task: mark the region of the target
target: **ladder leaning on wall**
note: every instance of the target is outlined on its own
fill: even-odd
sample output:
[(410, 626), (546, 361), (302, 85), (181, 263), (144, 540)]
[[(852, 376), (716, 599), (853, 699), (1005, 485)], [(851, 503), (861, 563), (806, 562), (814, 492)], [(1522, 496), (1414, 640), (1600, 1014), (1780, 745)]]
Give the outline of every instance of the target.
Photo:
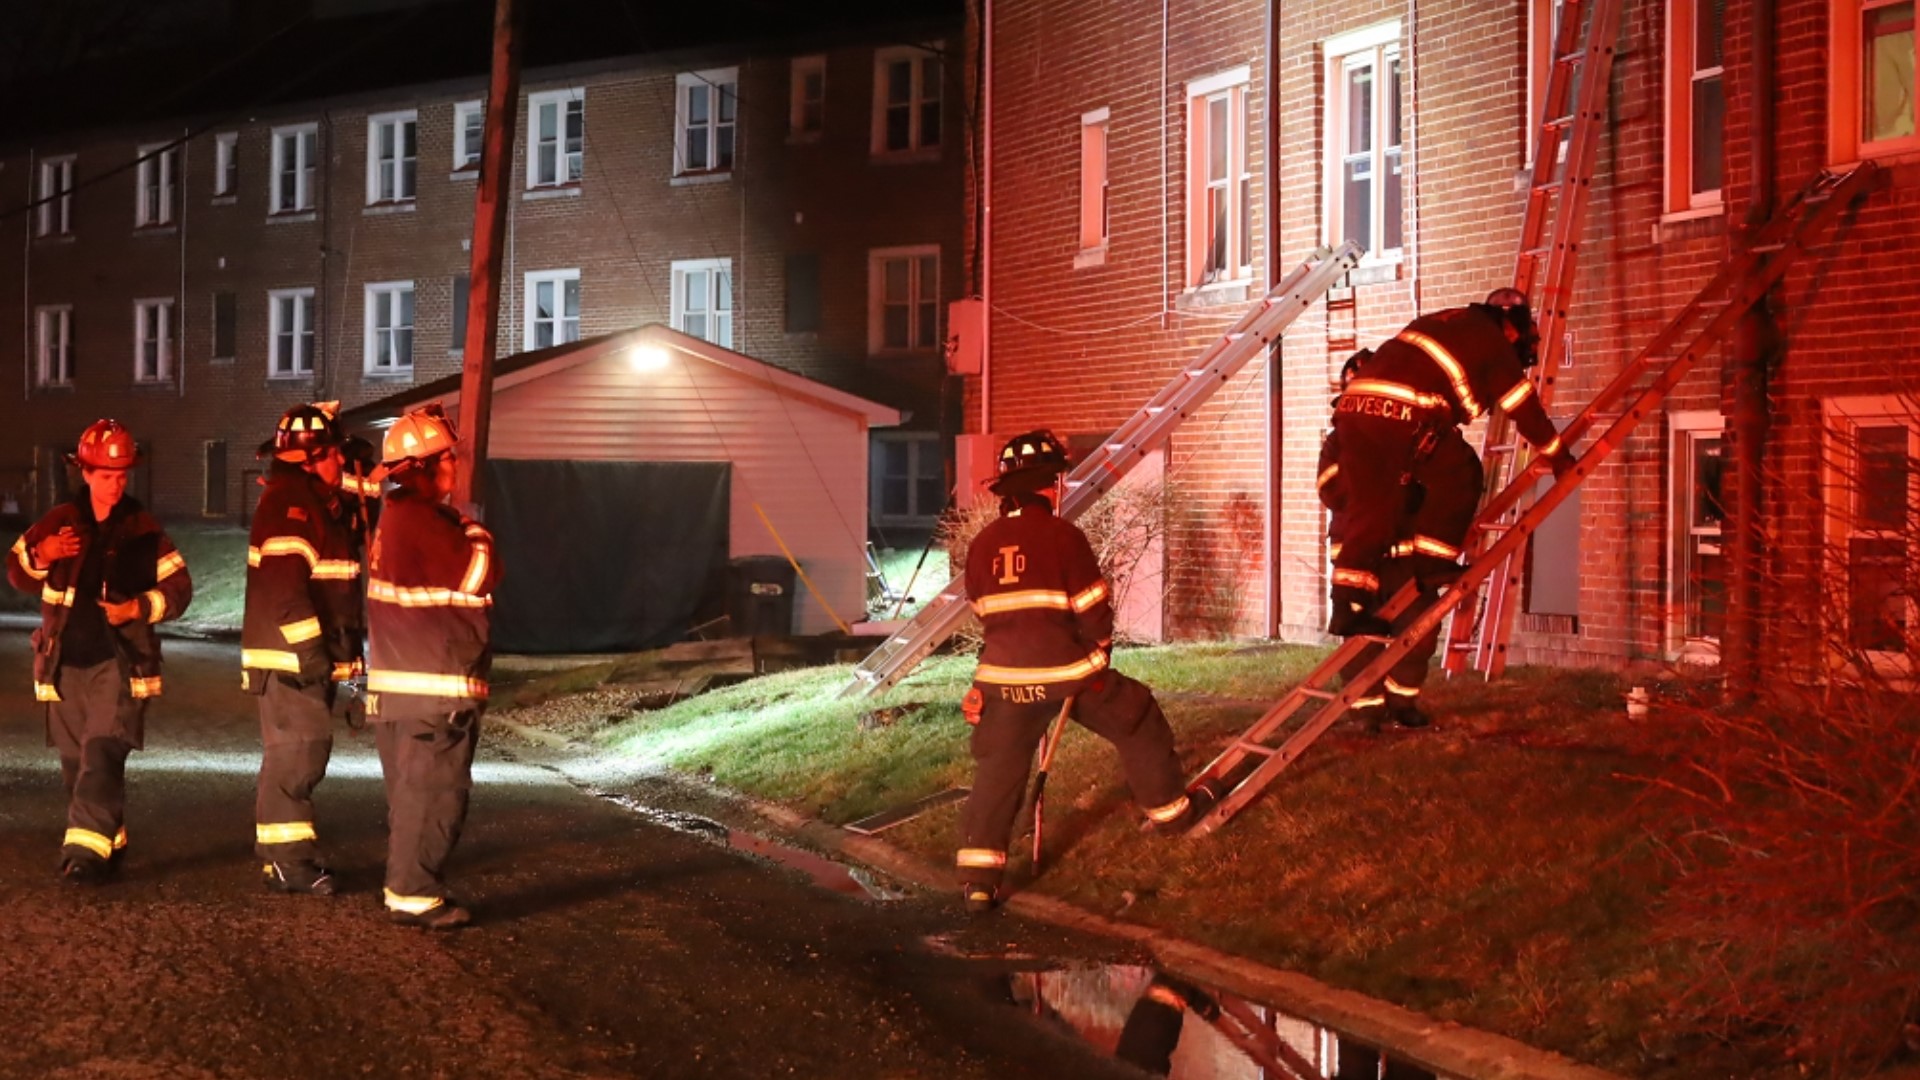
[[(1357, 264), (1362, 250), (1353, 240), (1332, 251), (1320, 250), (1303, 262), (1168, 383), (1094, 452), (1087, 455), (1068, 475), (1058, 515), (1071, 522), (1120, 482), (1144, 457), (1165, 445), (1171, 434), (1251, 359), (1267, 351), (1278, 341), (1286, 328)], [(970, 613), (963, 576), (956, 577), (911, 620), (857, 666), (853, 678), (839, 693), (841, 698), (862, 696), (891, 687), (956, 632)]]
[[(1472, 527), (1492, 538), (1465, 569), (1459, 581), (1424, 612), (1391, 637), (1351, 637), (1202, 771), (1188, 789), (1209, 788), (1219, 799), (1189, 835), (1205, 835), (1220, 827), (1249, 803), (1427, 635), (1479, 593), (1479, 586), (1511, 557), (1560, 503), (1646, 420), (1699, 361), (1732, 333), (1741, 316), (1770, 290), (1822, 234), (1871, 191), (1881, 173), (1871, 161), (1842, 172), (1822, 172), (1790, 199), (1741, 254), (1729, 262), (1563, 430), (1563, 438), (1574, 447), (1593, 428), (1606, 425), (1580, 455), (1575, 467), (1514, 517), (1515, 508), (1533, 493), (1538, 470), (1523, 471), (1489, 501)], [(1389, 600), (1381, 615), (1393, 622), (1412, 605), (1418, 589), (1410, 583)], [(1345, 665), (1378, 646), (1375, 657), (1338, 692), (1328, 688)], [(1266, 741), (1296, 720), (1294, 730), (1276, 746)]]

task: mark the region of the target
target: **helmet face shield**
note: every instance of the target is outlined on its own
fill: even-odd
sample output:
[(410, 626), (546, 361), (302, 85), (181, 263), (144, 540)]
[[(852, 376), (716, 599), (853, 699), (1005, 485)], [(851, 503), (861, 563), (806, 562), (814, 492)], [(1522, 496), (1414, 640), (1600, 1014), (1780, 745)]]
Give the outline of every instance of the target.
[(311, 405), (298, 405), (288, 410), (277, 424), (272, 443), (273, 453), (287, 461), (308, 462), (325, 456), (328, 451), (340, 445), (341, 437), (331, 412), (321, 406)]
[(1512, 288), (1501, 288), (1490, 294), (1483, 305), (1514, 333), (1514, 348), (1522, 366), (1530, 368), (1538, 362), (1538, 349), (1540, 338), (1526, 294)]
[(1035, 493), (1053, 485), (1059, 475), (1069, 469), (1069, 463), (1063, 442), (1050, 431), (1039, 429), (1015, 436), (1004, 445), (997, 460), (997, 478), (989, 487), (994, 493), (1005, 495)]

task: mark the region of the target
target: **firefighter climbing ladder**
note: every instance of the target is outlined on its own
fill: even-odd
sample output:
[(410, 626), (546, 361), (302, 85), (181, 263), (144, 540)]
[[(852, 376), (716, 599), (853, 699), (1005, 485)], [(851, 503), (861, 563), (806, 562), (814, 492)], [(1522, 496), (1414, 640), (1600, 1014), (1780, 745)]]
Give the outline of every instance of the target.
[[(1649, 416), (1704, 355), (1726, 338), (1742, 315), (1772, 288), (1822, 231), (1869, 191), (1879, 172), (1870, 161), (1843, 173), (1822, 172), (1786, 204), (1740, 255), (1728, 263), (1566, 427), (1562, 435), (1574, 446), (1591, 428), (1606, 424), (1572, 469), (1515, 518), (1508, 513), (1533, 491), (1535, 474), (1524, 471), (1487, 503), (1475, 523), (1475, 532), (1492, 534), (1492, 543), (1480, 551), (1453, 588), (1393, 637), (1350, 637), (1296, 687), (1204, 769), (1189, 788), (1205, 785), (1221, 797), (1189, 835), (1202, 836), (1220, 827), (1253, 799), (1418, 643), (1478, 592), (1481, 583), (1508, 560), (1559, 504)], [(1340, 691), (1327, 690), (1343, 667), (1377, 644), (1379, 653)], [(1410, 583), (1382, 608), (1382, 615), (1392, 621), (1412, 604), (1416, 590)], [(1265, 741), (1296, 718), (1304, 720), (1276, 747)]]
[[(1541, 405), (1551, 407), (1559, 365), (1565, 353), (1566, 328), (1599, 138), (1605, 123), (1612, 64), (1618, 37), (1621, 0), (1564, 0), (1553, 33), (1552, 56), (1534, 142), (1534, 158), (1515, 269), (1514, 287), (1530, 297), (1542, 341), (1534, 376)], [(1487, 584), (1484, 603), (1462, 605), (1450, 621), (1443, 661), (1449, 674), (1460, 674), (1470, 661), (1489, 678), (1498, 677), (1503, 667), (1527, 547), (1523, 541)], [(1482, 508), (1517, 476), (1524, 475), (1530, 456), (1503, 410), (1496, 410), (1488, 417), (1481, 455), (1487, 473)], [(1507, 515), (1508, 524), (1531, 504), (1524, 496)], [(1469, 554), (1485, 549), (1485, 545), (1469, 541)]]
[[(1085, 457), (1068, 475), (1058, 515), (1071, 522), (1117, 484), (1143, 457), (1164, 445), (1169, 436), (1252, 358), (1269, 349), (1298, 315), (1309, 308), (1357, 263), (1362, 249), (1349, 240), (1331, 253), (1320, 251), (1302, 263), (1118, 429), (1100, 448)], [(841, 697), (861, 696), (892, 686), (957, 630), (969, 613), (963, 578), (957, 577), (919, 613), (857, 666), (854, 679), (840, 692)]]

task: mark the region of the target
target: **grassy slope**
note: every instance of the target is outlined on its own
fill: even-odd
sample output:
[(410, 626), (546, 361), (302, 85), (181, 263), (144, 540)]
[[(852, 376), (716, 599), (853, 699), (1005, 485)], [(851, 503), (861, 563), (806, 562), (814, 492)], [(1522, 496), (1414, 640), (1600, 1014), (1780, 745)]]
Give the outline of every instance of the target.
[[(194, 600), (181, 620), (182, 627), (205, 631), (239, 629), (243, 609), (246, 565), (247, 530), (237, 527), (168, 524), (168, 531), (184, 554), (194, 581)], [(0, 611), (39, 613), (38, 596), (28, 596), (9, 587), (0, 590)], [(15, 537), (7, 537), (4, 541), (9, 547)]]
[[(1661, 1060), (1686, 1051), (1659, 1027), (1659, 990), (1687, 960), (1653, 943), (1647, 912), (1663, 882), (1651, 840), (1660, 812), (1633, 778), (1659, 768), (1635, 753), (1636, 729), (1624, 720), (1617, 680), (1598, 673), (1523, 668), (1497, 684), (1434, 681), (1433, 705), (1446, 719), (1432, 732), (1371, 734), (1347, 722), (1330, 731), (1271, 791), (1218, 834), (1196, 843), (1174, 842), (1140, 834), (1110, 748), (1081, 728), (1069, 733), (1056, 760), (1047, 872), (1037, 888), (1343, 985), (1637, 1075), (1689, 1075)], [(848, 668), (814, 669), (760, 678), (617, 724), (595, 736), (613, 753), (653, 758), (840, 823), (970, 779), (971, 767), (958, 706), (972, 660), (941, 657), (881, 700), (852, 704), (832, 700)], [(1195, 771), (1325, 654), (1304, 648), (1211, 644), (1124, 651), (1119, 666), (1156, 686), (1178, 732), (1184, 765)], [(956, 809), (949, 807), (888, 832), (889, 839), (939, 864), (951, 858)], [(911, 709), (888, 727), (858, 731), (858, 713), (889, 704)], [(1014, 881), (1024, 878), (1023, 855), (1016, 849)]]

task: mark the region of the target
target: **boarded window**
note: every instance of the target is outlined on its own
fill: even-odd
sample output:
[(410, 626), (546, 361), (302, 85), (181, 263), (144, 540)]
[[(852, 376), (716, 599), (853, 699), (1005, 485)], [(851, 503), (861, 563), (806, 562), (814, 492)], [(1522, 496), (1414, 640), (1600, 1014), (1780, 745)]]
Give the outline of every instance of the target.
[(470, 280), (468, 276), (463, 275), (452, 278), (452, 308), (449, 349), (458, 352), (464, 349), (468, 311)]
[(216, 292), (213, 297), (213, 342), (212, 357), (216, 359), (233, 359), (236, 354), (236, 294), (229, 292)]
[(212, 517), (225, 517), (229, 512), (227, 469), (227, 443), (223, 440), (209, 440), (204, 445), (204, 475), (203, 514)]
[(790, 253), (786, 258), (785, 330), (790, 333), (816, 332), (819, 328), (820, 304), (819, 261), (817, 253)]

